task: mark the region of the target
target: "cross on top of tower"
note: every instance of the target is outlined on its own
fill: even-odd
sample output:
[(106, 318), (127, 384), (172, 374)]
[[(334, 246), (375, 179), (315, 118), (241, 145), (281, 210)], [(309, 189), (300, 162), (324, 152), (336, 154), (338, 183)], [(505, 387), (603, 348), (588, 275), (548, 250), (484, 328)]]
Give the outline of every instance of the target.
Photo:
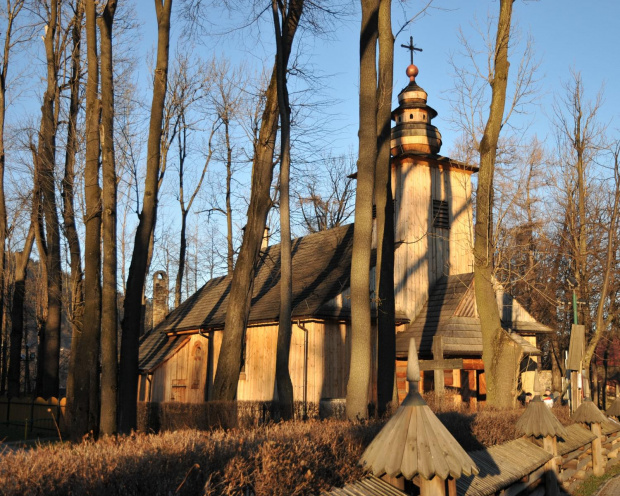
[(414, 51), (417, 51), (421, 52), (424, 50), (421, 48), (419, 48), (413, 45), (413, 38), (414, 37), (410, 36), (410, 41), (409, 45), (401, 44), (401, 48), (402, 47), (409, 50), (410, 51), (410, 55), (411, 65), (413, 65), (413, 57)]

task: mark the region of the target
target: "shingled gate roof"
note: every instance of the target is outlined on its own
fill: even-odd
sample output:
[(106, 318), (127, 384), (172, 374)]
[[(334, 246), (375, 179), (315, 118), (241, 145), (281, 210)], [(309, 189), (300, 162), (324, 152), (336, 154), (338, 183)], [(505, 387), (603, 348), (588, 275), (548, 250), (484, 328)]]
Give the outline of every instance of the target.
[(429, 481), (437, 476), (444, 480), (450, 476), (456, 480), (463, 475), (477, 474), (479, 470), (470, 457), (429, 407), (417, 390), (417, 384), (420, 379), (420, 373), (415, 341), (411, 338), (408, 353), (407, 376), (409, 383), (409, 392), (395, 413), (376, 436), (364, 452), (359, 462), (365, 470), (371, 471), (376, 477), (385, 474), (394, 477), (402, 476), (406, 479), (411, 480), (418, 475)]
[(527, 436), (534, 436), (538, 437), (551, 436), (566, 438), (568, 434), (564, 427), (551, 411), (551, 409), (541, 400), (540, 396), (536, 396), (530, 403), (516, 423), (516, 431)]
[[(443, 336), (444, 355), (465, 355), (480, 356), (482, 352), (482, 339), (480, 321), (476, 310), (473, 273), (468, 273), (441, 277), (432, 289), (429, 298), (416, 318), (407, 328), (396, 335), (396, 351), (398, 357), (406, 357), (409, 339), (414, 337), (420, 356), (428, 357), (432, 356), (432, 343), (435, 335)], [(550, 328), (540, 323), (520, 320), (512, 321), (509, 315), (505, 315), (502, 321), (502, 326), (513, 331), (529, 333), (550, 332)], [(517, 334), (511, 332), (510, 337), (522, 347), (525, 354), (540, 355), (539, 350)]]
[[(312, 317), (319, 318), (350, 318), (350, 309), (325, 304), (349, 287), (350, 272), (353, 238), (353, 224), (296, 238), (292, 243), (293, 285), (292, 318)], [(151, 370), (168, 357), (182, 344), (182, 336), (168, 336), (181, 331), (222, 329), (224, 325), (232, 276), (225, 276), (212, 279), (167, 316), (162, 323), (140, 340), (140, 370)], [(280, 289), (280, 245), (274, 245), (261, 252), (255, 277), (249, 323), (274, 322), (279, 319)]]

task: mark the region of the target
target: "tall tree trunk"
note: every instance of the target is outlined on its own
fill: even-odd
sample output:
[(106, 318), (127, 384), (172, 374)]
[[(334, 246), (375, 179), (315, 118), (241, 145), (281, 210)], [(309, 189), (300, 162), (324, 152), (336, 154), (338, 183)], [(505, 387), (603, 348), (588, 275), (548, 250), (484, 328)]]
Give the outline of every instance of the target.
[(274, 67), (270, 83), (266, 95), (266, 102), (261, 125), (259, 144), (256, 149), (254, 159), (250, 203), (248, 207), (246, 228), (233, 273), (223, 336), (214, 383), (213, 400), (235, 400), (240, 368), (243, 342), (249, 314), (256, 260), (259, 253), (268, 211), (271, 206), (270, 188), (273, 175), (273, 160), (278, 120), (276, 80), (276, 68)]
[[(175, 308), (181, 304), (182, 286), (185, 268), (186, 260), (187, 240), (186, 235), (188, 210), (185, 205), (184, 196), (184, 169), (187, 152), (186, 143), (187, 145), (186, 136), (187, 129), (183, 122), (183, 128), (178, 131), (179, 157), (179, 201), (181, 209), (181, 223), (179, 255), (179, 260), (175, 286)], [(179, 119), (184, 121), (184, 115), (180, 115)]]
[[(235, 398), (240, 369), (243, 343), (249, 314), (255, 268), (264, 234), (267, 214), (271, 206), (270, 189), (273, 173), (273, 161), (279, 114), (277, 99), (277, 69), (275, 64), (267, 91), (258, 142), (255, 151), (253, 164), (251, 194), (247, 215), (247, 222), (245, 232), (233, 273), (223, 336), (216, 375), (214, 381), (213, 400), (231, 400)], [(298, 25), (299, 19), (295, 10), (291, 7), (285, 21), (286, 26), (286, 36), (283, 40), (283, 62), (287, 65), (293, 41)]]
[(185, 263), (187, 247), (186, 229), (187, 221), (187, 211), (183, 210), (181, 214), (181, 227), (180, 236), (179, 257), (179, 261), (175, 285), (175, 308), (181, 304), (181, 291), (183, 280), (183, 276), (185, 268)]
[(347, 387), (346, 406), (348, 419), (367, 418), (369, 389), (372, 377), (371, 362), (372, 339), (370, 289), (370, 273), (372, 229), (372, 210), (375, 169), (377, 154), (377, 83), (376, 50), (378, 30), (379, 0), (362, 0), (362, 16), (360, 40), (359, 149), (359, 153), (355, 210), (355, 225), (351, 269), (351, 353), (349, 379)]
[(74, 394), (71, 418), (71, 436), (74, 441), (79, 441), (85, 434), (91, 432), (98, 435), (100, 400), (99, 382), (101, 317), (101, 192), (99, 181), (100, 136), (99, 132), (100, 104), (98, 97), (99, 81), (97, 42), (96, 9), (94, 2), (85, 2), (88, 74), (86, 88), (86, 105), (85, 200), (86, 206), (85, 229), (84, 319), (83, 331), (76, 348), (76, 373), (74, 377)]
[(228, 116), (224, 119), (225, 133), (225, 140), (227, 149), (226, 176), (226, 199), (225, 197), (226, 207), (227, 235), (227, 270), (229, 275), (233, 275), (234, 263), (233, 230), (232, 221), (231, 186), (232, 188), (232, 149), (230, 141), (229, 125), (230, 125)]
[(185, 123), (185, 110), (182, 110), (181, 118), (182, 124), (182, 128), (177, 135), (179, 146), (179, 201), (181, 209), (181, 226), (180, 241), (179, 264), (176, 281), (175, 290), (175, 307), (179, 306), (181, 302), (181, 289), (184, 275), (185, 267), (187, 244), (186, 229), (187, 231), (187, 217), (204, 180), (213, 152), (212, 145), (212, 141), (216, 128), (214, 124), (208, 142), (208, 154), (199, 181), (185, 206), (184, 185), (184, 178), (185, 162), (187, 155), (187, 127)]
[(62, 281), (60, 243), (60, 233), (55, 191), (55, 179), (54, 174), (56, 145), (55, 141), (56, 129), (57, 73), (57, 65), (55, 45), (58, 16), (58, 0), (51, 0), (46, 34), (44, 40), (47, 68), (47, 83), (42, 105), (42, 114), (39, 135), (38, 152), (39, 178), (42, 196), (42, 205), (44, 214), (48, 255), (46, 259), (47, 265), (47, 317), (45, 323), (45, 330), (43, 350), (43, 363), (40, 394), (44, 397), (59, 396), (59, 367), (62, 294)]
[(119, 384), (119, 432), (127, 433), (136, 428), (139, 342), (142, 302), (147, 267), (149, 243), (154, 229), (157, 206), (158, 183), (160, 173), (161, 141), (163, 114), (167, 87), (169, 55), (170, 23), (172, 0), (155, 0), (158, 29), (157, 59), (153, 82), (153, 91), (147, 148), (147, 173), (144, 186), (143, 205), (139, 223), (137, 228), (125, 295), (121, 342), (121, 356), (119, 374), (122, 378)]
[(114, 152), (114, 94), (113, 71), (112, 34), (114, 17), (117, 6), (116, 0), (108, 0), (99, 23), (101, 38), (101, 138), (103, 189), (102, 203), (103, 209), (102, 221), (103, 227), (103, 270), (101, 332), (101, 434), (112, 435), (117, 432), (118, 333), (117, 298), (117, 181)]
[(25, 291), (25, 284), (27, 268), (35, 237), (34, 224), (31, 223), (22, 253), (15, 253), (15, 275), (11, 313), (11, 325), (10, 360), (8, 374), (8, 395), (11, 397), (16, 397), (20, 395), (20, 381), (22, 344), (24, 336), (23, 314)]
[[(62, 184), (63, 214), (64, 229), (70, 255), (71, 307), (70, 318), (72, 326), (71, 354), (69, 360), (69, 371), (67, 379), (67, 395), (68, 406), (67, 411), (70, 417), (73, 410), (75, 369), (77, 355), (78, 343), (82, 333), (84, 305), (83, 284), (83, 278), (80, 241), (76, 227), (74, 203), (75, 159), (78, 152), (77, 129), (77, 121), (80, 105), (80, 82), (83, 6), (83, 1), (77, 0), (75, 4), (75, 12), (72, 29), (71, 78), (69, 83), (70, 91), (70, 97), (67, 130), (67, 141), (65, 157), (65, 171)], [(69, 417), (68, 425), (73, 424)]]
[[(607, 246), (605, 260), (603, 267), (603, 282), (600, 291), (595, 323), (595, 329), (586, 349), (584, 357), (584, 368), (586, 372), (586, 378), (590, 378), (591, 363), (595, 353), (598, 343), (615, 318), (616, 312), (610, 311), (608, 300), (610, 295), (610, 287), (617, 261), (616, 245), (615, 240), (617, 233), (617, 226), (620, 207), (620, 142), (614, 151), (614, 175), (615, 187), (613, 201), (609, 218), (609, 224), (607, 228)], [(593, 364), (594, 373), (597, 374), (597, 367)]]
[(35, 238), (39, 260), (38, 266), (40, 274), (37, 280), (38, 282), (36, 290), (36, 313), (35, 317), (38, 340), (36, 358), (36, 367), (35, 390), (37, 396), (41, 396), (44, 368), (45, 355), (43, 351), (45, 346), (45, 323), (47, 319), (48, 298), (47, 287), (47, 265), (48, 251), (45, 239), (42, 200), (39, 157), (35, 146), (32, 142), (30, 146), (33, 158), (33, 196), (32, 217), (31, 222), (34, 226)]
[[(280, 164), (280, 201), (281, 253), (280, 305), (276, 358), (276, 380), (279, 400), (282, 416), (285, 420), (293, 418), (293, 387), (289, 371), (289, 360), (292, 329), (291, 317), (292, 309), (292, 266), (290, 216), (290, 133), (291, 129), (288, 91), (287, 82), (287, 65), (285, 65), (285, 52), (284, 41), (287, 37), (287, 31), (286, 17), (291, 14), (299, 19), (303, 11), (303, 0), (292, 1), (289, 5), (289, 13), (283, 7), (279, 14), (277, 0), (272, 0), (272, 6), (277, 52), (276, 57), (276, 82), (281, 133), (280, 140), (281, 147)], [(282, 19), (282, 28), (280, 24), (280, 14)]]
[(394, 208), (392, 196), (390, 150), (391, 128), (391, 106), (393, 82), (393, 56), (394, 40), (391, 24), (391, 0), (380, 0), (378, 26), (379, 56), (379, 71), (377, 93), (377, 157), (375, 175), (376, 231), (377, 246), (376, 267), (376, 286), (375, 290), (377, 310), (377, 406), (380, 416), (386, 411), (389, 403), (393, 398), (395, 370), (395, 312), (394, 289)]
[(15, 255), (16, 261), (12, 308), (11, 309), (11, 352), (8, 376), (8, 392), (10, 396), (19, 396), (20, 392), (20, 369), (22, 346), (24, 332), (24, 315), (23, 315), (25, 291), (25, 283), (28, 263), (34, 242), (35, 233), (33, 224), (31, 223), (22, 253)]
[[(12, 36), (15, 19), (24, 5), (24, 0), (17, 0), (11, 5), (11, 1), (7, 1), (5, 14), (6, 18), (2, 63), (0, 70), (0, 262), (5, 260), (5, 247), (7, 232), (7, 220), (4, 187), (5, 159), (6, 161), (4, 138), (6, 110), (6, 88), (11, 48), (13, 43)], [(3, 336), (7, 334), (4, 328), (4, 286), (5, 282), (4, 261), (0, 265), (0, 332)], [(7, 368), (5, 348), (8, 344), (5, 339), (3, 343), (3, 375), (0, 388), (4, 393), (5, 383), (4, 372)], [(11, 387), (11, 364), (9, 366), (9, 394), (14, 393), (14, 383)], [(13, 355), (13, 331), (11, 331), (11, 359)], [(21, 354), (17, 355), (18, 359), (17, 368), (19, 372), (19, 361)], [(19, 394), (19, 375), (18, 377), (17, 394)]]
[(493, 198), (493, 185), (497, 146), (503, 118), (505, 104), (509, 65), (508, 60), (508, 48), (513, 0), (501, 0), (496, 39), (494, 63), (494, 73), (490, 82), (492, 89), (492, 97), (489, 115), (480, 145), (480, 169), (478, 178), (474, 251), (475, 264), (474, 269), (476, 301), (480, 317), (483, 341), (483, 358), (487, 387), (487, 404), (499, 407), (510, 407), (516, 395), (516, 377), (521, 354), (521, 350), (502, 328), (493, 283), (493, 224), (492, 220)]

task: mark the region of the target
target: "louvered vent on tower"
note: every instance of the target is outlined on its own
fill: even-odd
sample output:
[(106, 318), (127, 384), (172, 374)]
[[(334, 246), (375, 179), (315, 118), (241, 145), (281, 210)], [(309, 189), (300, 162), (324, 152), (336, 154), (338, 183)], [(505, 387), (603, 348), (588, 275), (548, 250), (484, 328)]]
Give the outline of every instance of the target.
[(449, 215), (448, 202), (439, 200), (433, 200), (433, 221), (432, 223), (433, 227), (443, 229), (450, 229), (449, 220)]

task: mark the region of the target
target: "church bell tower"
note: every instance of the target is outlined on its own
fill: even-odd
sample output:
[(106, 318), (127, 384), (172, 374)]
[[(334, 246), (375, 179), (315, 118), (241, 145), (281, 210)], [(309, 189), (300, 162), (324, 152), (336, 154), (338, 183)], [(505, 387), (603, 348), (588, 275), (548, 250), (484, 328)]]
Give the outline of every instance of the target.
[(439, 155), (442, 143), (441, 134), (431, 122), (437, 115), (436, 111), (427, 104), (427, 94), (416, 82), (419, 70), (413, 63), (413, 52), (422, 50), (413, 45), (411, 38), (410, 45), (401, 45), (411, 51), (411, 62), (406, 71), (410, 83), (398, 94), (399, 105), (391, 114), (396, 124), (391, 131), (392, 183), (395, 205), (395, 306), (405, 312), (410, 320), (415, 318), (428, 298), (429, 290), (441, 276), (472, 272), (473, 268), (473, 223), (471, 203), (471, 174), (478, 171), (476, 167)]

